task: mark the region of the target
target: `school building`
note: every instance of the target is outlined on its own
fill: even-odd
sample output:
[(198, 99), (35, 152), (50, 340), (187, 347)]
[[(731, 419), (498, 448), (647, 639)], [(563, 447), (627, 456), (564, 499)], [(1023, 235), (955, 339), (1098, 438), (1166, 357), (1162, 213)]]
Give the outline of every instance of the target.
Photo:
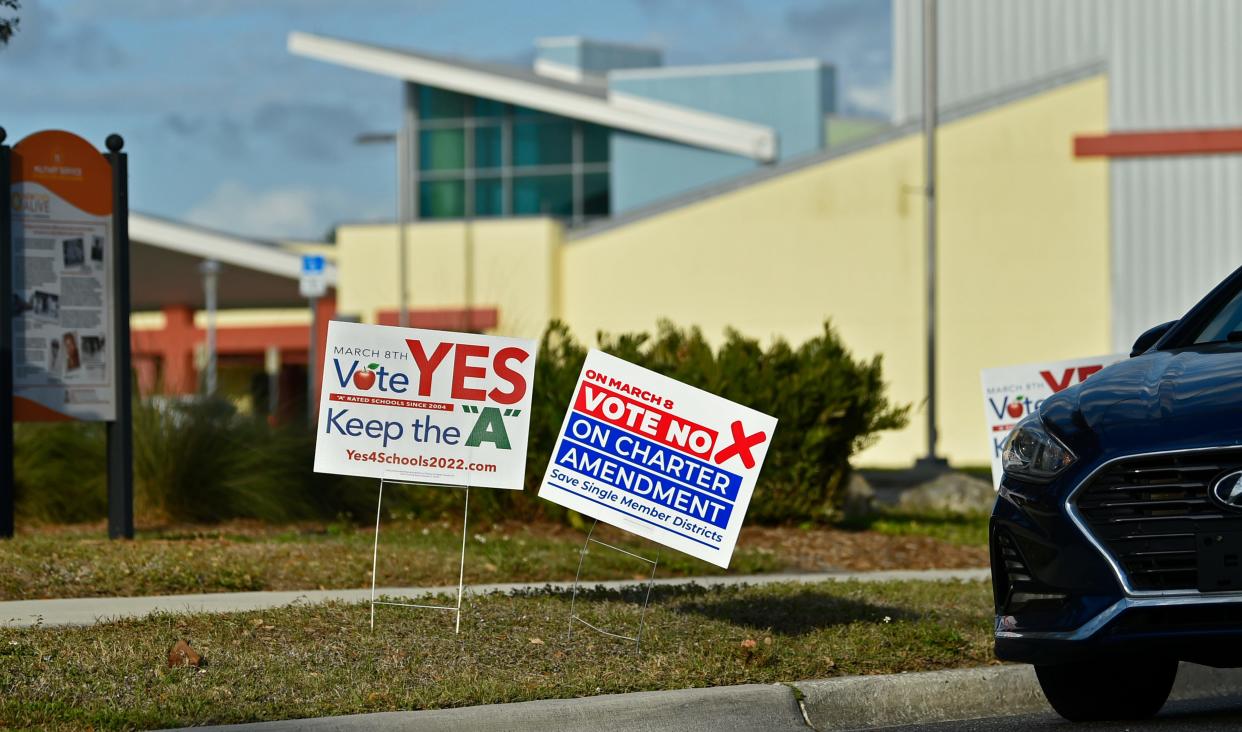
[[(405, 103), (398, 138), (409, 181), (403, 206), (411, 325), (537, 338), (551, 318), (566, 321), (579, 338), (591, 343), (597, 332), (651, 331), (661, 318), (720, 339), (728, 327), (765, 341), (779, 337), (796, 344), (817, 334), (828, 319), (858, 357), (882, 356), (892, 399), (916, 405), (910, 427), (883, 437), (855, 460), (866, 467), (907, 467), (924, 452), (925, 340), (922, 137), (905, 101), (891, 121), (862, 124), (836, 116), (834, 71), (815, 59), (692, 67), (664, 67), (660, 50), (563, 37), (538, 42), (534, 68), (521, 69), (295, 33), (288, 43), (294, 55), (394, 78)], [(978, 375), (981, 368), (1116, 352), (1143, 330), (1130, 312), (1131, 277), (1158, 279), (1159, 262), (1137, 263), (1117, 236), (1117, 166), (1206, 157), (1232, 165), (1239, 149), (1136, 147), (1114, 112), (1122, 54), (1115, 43), (1066, 66), (1033, 65), (950, 95), (942, 108), (939, 138), (938, 383), (941, 453), (957, 465), (984, 465), (991, 457)], [(296, 258), (312, 249), (330, 258), (331, 297), (320, 302), (324, 315), (374, 323), (396, 323), (399, 305), (397, 224), (340, 224), (334, 244), (256, 242), (151, 219), (149, 228), (131, 224), (132, 237), (188, 258), (222, 258), (218, 348), (229, 385), (262, 400), (261, 380), (284, 379), (289, 393), (305, 374), (309, 311), (296, 294)], [(136, 356), (144, 357), (147, 388), (194, 391), (204, 339), (202, 304), (184, 284), (134, 318)], [(1200, 281), (1221, 279), (1241, 259), (1232, 250), (1154, 292), (1143, 326), (1176, 317), (1200, 292)], [(907, 38), (911, 14), (896, 2), (894, 40)], [(226, 282), (251, 278), (254, 286), (226, 295)], [(953, 0), (941, 25), (954, 26)]]

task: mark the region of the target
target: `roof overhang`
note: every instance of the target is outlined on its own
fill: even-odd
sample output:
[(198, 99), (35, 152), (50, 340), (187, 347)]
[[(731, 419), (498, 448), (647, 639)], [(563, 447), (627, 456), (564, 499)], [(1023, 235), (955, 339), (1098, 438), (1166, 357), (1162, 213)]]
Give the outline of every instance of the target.
[(634, 104), (628, 101), (618, 102), (613, 95), (605, 98), (439, 59), (375, 46), (293, 31), (288, 38), (288, 48), (291, 53), (326, 62), (475, 96), (511, 103), (566, 117), (707, 149), (739, 155), (762, 162), (773, 162), (777, 155), (777, 134), (769, 127), (662, 103)]
[[(171, 305), (199, 306), (203, 301), (203, 278), (200, 267), (204, 260), (214, 260), (222, 266), (216, 283), (220, 308), (284, 307), (305, 305), (306, 301), (299, 293), (301, 255), (273, 243), (243, 238), (182, 223), (131, 212), (129, 218), (131, 299), (133, 310), (155, 310)], [(329, 262), (325, 273), (328, 286), (336, 287), (338, 269)]]

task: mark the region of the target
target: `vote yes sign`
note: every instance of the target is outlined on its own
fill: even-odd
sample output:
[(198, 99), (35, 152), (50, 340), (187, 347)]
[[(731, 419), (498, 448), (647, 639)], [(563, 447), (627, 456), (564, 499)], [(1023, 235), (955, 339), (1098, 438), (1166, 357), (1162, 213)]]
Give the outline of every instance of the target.
[(461, 333), (339, 322), (329, 322), (319, 412), (314, 471), (426, 483), (521, 490), (524, 479), (536, 349), (535, 341)]
[(540, 497), (722, 567), (727, 567), (777, 422), (775, 418), (592, 349), (584, 364), (539, 493)]
[(1101, 356), (987, 369), (981, 371), (986, 425), (988, 429), (989, 448), (992, 456), (992, 471), (994, 487), (998, 489), (1003, 475), (1001, 460), (1004, 444), (1009, 434), (1022, 419), (1036, 413), (1045, 399), (1081, 382), (1110, 365), (1126, 358), (1122, 353)]

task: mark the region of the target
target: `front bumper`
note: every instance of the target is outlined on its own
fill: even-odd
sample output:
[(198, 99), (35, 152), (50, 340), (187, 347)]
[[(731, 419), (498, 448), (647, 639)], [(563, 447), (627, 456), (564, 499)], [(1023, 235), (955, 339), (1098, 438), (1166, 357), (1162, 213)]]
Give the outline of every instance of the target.
[(1242, 592), (1216, 596), (1152, 597), (1140, 598), (1122, 597), (1078, 627), (1068, 630), (1013, 630), (1014, 616), (998, 615), (995, 633), (996, 655), (1002, 660), (1049, 665), (1114, 654), (1162, 655), (1211, 666), (1242, 667)]
[(1227, 593), (1188, 591), (1145, 592), (1132, 590), (1122, 569), (1086, 526), (1071, 503), (1075, 494), (1104, 464), (1065, 478), (1072, 489), (1025, 485), (1005, 477), (990, 525), (993, 586), (996, 608), (995, 641), (999, 659), (1049, 665), (1114, 653), (1152, 653), (1215, 666), (1242, 666), (1242, 592)]

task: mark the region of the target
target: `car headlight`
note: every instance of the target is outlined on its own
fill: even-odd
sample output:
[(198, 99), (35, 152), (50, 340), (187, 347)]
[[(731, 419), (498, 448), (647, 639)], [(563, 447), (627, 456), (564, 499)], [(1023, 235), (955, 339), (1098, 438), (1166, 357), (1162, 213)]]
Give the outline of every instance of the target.
[(1045, 428), (1038, 415), (1032, 415), (1018, 424), (1008, 437), (1003, 448), (1002, 463), (1005, 473), (1026, 481), (1040, 483), (1047, 482), (1073, 464), (1076, 459), (1072, 452)]

